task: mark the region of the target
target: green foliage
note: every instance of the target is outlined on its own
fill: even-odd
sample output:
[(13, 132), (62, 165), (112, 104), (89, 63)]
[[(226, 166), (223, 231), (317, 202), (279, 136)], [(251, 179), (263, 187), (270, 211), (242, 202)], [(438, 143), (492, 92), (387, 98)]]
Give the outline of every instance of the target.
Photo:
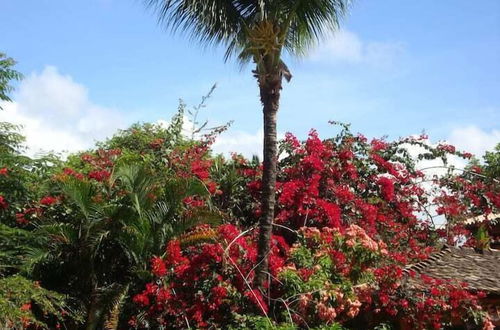
[[(269, 319), (263, 316), (247, 315), (237, 315), (235, 319), (238, 323), (235, 325), (231, 325), (227, 328), (230, 330), (242, 329), (255, 330), (294, 330), (301, 329), (300, 327), (292, 323), (283, 323), (277, 324)], [(341, 325), (337, 323), (332, 324), (319, 326), (318, 327), (310, 328), (308, 329), (315, 330), (342, 330), (346, 329)]]
[(476, 246), (475, 245), (476, 248), (481, 250), (489, 248), (490, 240), (487, 227), (484, 224), (479, 226), (479, 228), (475, 234)]
[(0, 196), (4, 196), (10, 206), (7, 210), (0, 210), (0, 222), (5, 224), (12, 225), (15, 223), (15, 213), (21, 212), (29, 203), (41, 197), (43, 190), (47, 188), (49, 179), (60, 166), (62, 162), (57, 155), (51, 154), (46, 154), (41, 157), (33, 159), (21, 153), (26, 150), (23, 145), (24, 141), (24, 136), (20, 133), (21, 127), (5, 122), (0, 122), (0, 169), (6, 172), (0, 176)]
[(32, 251), (32, 246), (41, 239), (31, 231), (26, 230), (19, 228), (14, 228), (0, 223), (0, 276), (4, 276), (15, 272), (21, 270), (29, 258)]
[(262, 316), (248, 315), (237, 315), (235, 318), (238, 324), (231, 326), (229, 326), (228, 329), (233, 330), (239, 329), (260, 330), (260, 329), (267, 330), (292, 330), (297, 329), (296, 325), (284, 323), (280, 324), (276, 324), (268, 318)]
[(141, 155), (145, 159), (152, 157), (158, 156), (158, 152), (170, 152), (176, 147), (187, 142), (186, 138), (182, 135), (182, 130), (184, 122), (185, 104), (181, 101), (179, 104), (177, 113), (172, 118), (168, 126), (162, 124), (144, 123), (137, 123), (124, 130), (120, 130), (111, 138), (97, 144), (98, 147), (104, 149), (119, 149), (130, 157), (134, 155)]
[(378, 325), (373, 329), (376, 330), (389, 330), (393, 329), (391, 325), (386, 323), (382, 323)]
[(105, 307), (104, 309), (108, 311), (104, 325), (104, 329), (109, 330), (113, 330), (118, 329), (120, 317), (120, 314), (125, 303), (130, 285), (126, 285), (118, 288), (116, 291), (109, 295), (109, 297), (104, 303)]
[(9, 154), (17, 154), (23, 150), (23, 144), (25, 141), (25, 137), (20, 134), (19, 132), (21, 128), (19, 125), (12, 124), (7, 122), (0, 122), (0, 154), (4, 157)]
[(255, 224), (257, 220), (254, 215), (255, 205), (255, 200), (248, 192), (247, 185), (253, 178), (242, 174), (243, 169), (257, 169), (260, 163), (257, 158), (247, 163), (243, 156), (236, 156), (229, 160), (220, 155), (214, 159), (211, 171), (211, 175), (214, 181), (219, 184), (219, 188), (222, 193), (212, 197), (212, 201), (217, 208), (221, 210), (226, 214), (226, 218), (230, 219), (233, 223), (247, 226)]
[(493, 151), (487, 151), (483, 157), (485, 162), (484, 167), (483, 165), (484, 174), (490, 178), (500, 180), (500, 143), (498, 143)]
[(310, 249), (303, 245), (301, 245), (292, 251), (291, 256), (292, 261), (300, 267), (311, 267), (314, 265), (314, 261), (313, 256)]
[(30, 324), (38, 326), (41, 328), (49, 328), (46, 322), (51, 321), (52, 324), (57, 320), (63, 320), (69, 318), (76, 320), (81, 320), (80, 314), (72, 310), (68, 305), (65, 296), (43, 288), (37, 283), (29, 280), (21, 276), (17, 275), (0, 279), (0, 327), (5, 328), (24, 328)]
[[(350, 1), (311, 1), (307, 0), (295, 1), (248, 1), (241, 3), (236, 3), (229, 1), (208, 1), (174, 0), (165, 1), (153, 0), (145, 0), (145, 3), (154, 8), (158, 15), (160, 23), (174, 30), (188, 31), (194, 39), (198, 39), (202, 43), (210, 45), (222, 44), (227, 47), (226, 58), (236, 55), (240, 61), (245, 62), (253, 60), (259, 65), (259, 56), (273, 52), (277, 52), (280, 58), (282, 48), (293, 55), (301, 55), (313, 44), (328, 32), (337, 28), (340, 20), (346, 12)], [(262, 29), (264, 22), (271, 22), (272, 27)]]
[[(19, 80), (23, 77), (21, 74), (12, 68), (16, 63), (13, 59), (9, 57), (5, 54), (0, 52), (0, 101), (11, 101), (8, 95), (13, 89), (13, 88), (10, 84), (12, 80)], [(2, 108), (0, 105), (0, 111)]]

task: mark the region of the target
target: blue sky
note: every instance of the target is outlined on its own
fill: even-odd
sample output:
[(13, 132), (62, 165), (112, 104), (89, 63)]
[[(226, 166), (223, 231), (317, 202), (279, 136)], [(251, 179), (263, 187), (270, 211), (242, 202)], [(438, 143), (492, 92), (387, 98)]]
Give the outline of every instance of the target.
[[(145, 9), (141, 0), (0, 0), (0, 50), (20, 62), (17, 67), (26, 77), (13, 96), (14, 102), (7, 111), (0, 113), (0, 120), (10, 120), (25, 124), (29, 142), (33, 148), (74, 149), (87, 147), (89, 143), (133, 122), (167, 119), (175, 112), (179, 97), (193, 105), (217, 82), (218, 88), (201, 116), (216, 124), (234, 120), (232, 129), (222, 137), (218, 147), (220, 151), (259, 152), (261, 115), (257, 87), (248, 67), (241, 70), (236, 62), (223, 63), (223, 49), (206, 49), (182, 35), (173, 36), (158, 25), (152, 12)], [(332, 131), (326, 121), (337, 120), (352, 123), (353, 129), (371, 137), (387, 135), (392, 139), (426, 131), (433, 140), (444, 139), (479, 154), (500, 140), (500, 1), (427, 0), (413, 1), (389, 0), (357, 0), (340, 31), (326, 39), (304, 59), (286, 59), (294, 76), (291, 83), (284, 86), (279, 121), (279, 132), (290, 131), (303, 138), (313, 126), (326, 138)]]

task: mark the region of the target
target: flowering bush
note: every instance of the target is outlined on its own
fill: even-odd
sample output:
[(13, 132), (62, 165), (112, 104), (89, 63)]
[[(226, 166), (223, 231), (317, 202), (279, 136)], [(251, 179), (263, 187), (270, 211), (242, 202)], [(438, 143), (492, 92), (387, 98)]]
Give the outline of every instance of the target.
[(387, 252), (384, 242), (377, 242), (370, 238), (363, 229), (355, 225), (350, 225), (344, 232), (327, 227), (321, 229), (304, 227), (300, 229), (298, 242), (293, 245), (288, 262), (278, 276), (283, 294), (280, 298), (286, 310), (292, 311), (289, 316), (295, 324), (305, 327), (328, 325), (349, 320), (357, 316), (363, 303), (370, 303), (370, 298), (366, 291), (369, 284), (373, 283), (372, 269)]
[[(445, 158), (447, 154), (468, 158), (470, 154), (462, 153), (447, 144), (433, 148), (424, 143), (425, 137), (411, 138), (391, 143), (377, 139), (369, 141), (361, 135), (353, 136), (345, 126), (340, 135), (332, 139), (322, 140), (314, 130), (303, 143), (289, 133), (280, 147), (285, 156), (280, 159), (277, 188), (277, 208), (268, 279), (261, 292), (251, 286), (256, 259), (254, 225), (260, 215), (261, 166), (235, 155), (230, 162), (219, 161), (208, 172), (209, 162), (198, 162), (194, 174), (203, 180), (222, 179), (218, 184), (221, 191), (213, 199), (221, 209), (236, 217), (235, 224), (214, 228), (204, 227), (168, 244), (164, 258), (152, 259), (152, 271), (158, 279), (133, 298), (143, 311), (141, 317), (133, 318), (129, 324), (138, 327), (146, 326), (140, 320), (149, 320), (149, 325), (174, 324), (180, 328), (189, 325), (201, 328), (229, 326), (238, 322), (255, 322), (294, 327), (350, 326), (389, 323), (400, 325), (404, 323), (423, 329), (454, 323), (459, 319), (480, 324), (484, 315), (477, 303), (481, 294), (472, 293), (460, 283), (447, 282), (437, 279), (424, 279), (423, 291), (418, 293), (402, 286), (405, 265), (425, 259), (438, 248), (443, 234), (432, 225), (433, 216), (428, 216), (428, 204), (435, 201), (438, 214), (444, 214), (452, 220), (454, 216), (494, 211), (498, 187), (496, 182), (481, 184), (477, 176), (460, 190), (452, 183), (467, 180), (452, 173), (441, 180), (434, 180), (435, 189), (442, 193), (436, 198), (421, 185), (425, 177), (406, 150), (406, 145), (415, 144), (425, 149), (422, 159)], [(448, 231), (443, 238), (453, 241), (459, 234), (471, 238), (461, 222), (452, 222), (454, 230)], [(236, 175), (243, 189), (237, 189), (226, 180)], [(188, 205), (199, 205), (195, 198), (184, 201)], [(477, 196), (486, 196), (480, 207)], [(231, 176), (222, 173), (225, 165)], [(461, 204), (463, 199), (472, 201)]]
[[(156, 257), (152, 259), (152, 270), (159, 280), (148, 284), (145, 290), (134, 297), (134, 302), (143, 307), (150, 323), (150, 327), (158, 327), (166, 324), (180, 328), (191, 326), (198, 328), (228, 325), (235, 322), (238, 315), (252, 311), (266, 315), (269, 311), (269, 306), (260, 291), (254, 289), (249, 285), (252, 281), (257, 254), (255, 235), (244, 236), (234, 225), (226, 224), (215, 229), (203, 226), (177, 239), (170, 241), (166, 248), (164, 259)], [(276, 277), (283, 266), (289, 246), (279, 237), (274, 237), (270, 258), (270, 275)], [(145, 326), (133, 318), (129, 324), (140, 327)]]
[[(407, 152), (407, 145), (418, 145), (426, 150), (418, 159), (440, 159), (450, 155), (466, 158), (471, 156), (443, 143), (434, 149), (421, 137), (391, 142), (351, 134), (346, 125), (338, 136), (323, 141), (314, 129), (303, 142), (288, 133), (282, 143), (277, 182), (277, 202), (267, 280), (261, 290), (253, 286), (257, 256), (257, 222), (259, 217), (262, 167), (258, 160), (235, 155), (230, 159), (211, 156), (210, 146), (215, 135), (204, 136), (199, 142), (180, 137), (181, 117), (177, 115), (174, 127), (164, 128), (154, 125), (136, 125), (99, 145), (98, 149), (71, 156), (64, 162), (54, 162), (49, 169), (32, 163), (13, 163), (10, 158), (0, 158), (0, 214), (11, 239), (5, 248), (22, 252), (7, 259), (16, 266), (3, 271), (9, 275), (16, 273), (27, 254), (11, 232), (16, 231), (33, 248), (50, 251), (53, 258), (36, 263), (29, 274), (43, 286), (88, 301), (89, 320), (107, 298), (123, 299), (123, 309), (110, 310), (100, 319), (118, 322), (121, 328), (157, 328), (162, 327), (281, 329), (309, 328), (325, 329), (356, 328), (386, 324), (426, 329), (441, 327), (463, 321), (480, 324), (484, 315), (477, 303), (482, 294), (472, 292), (461, 283), (414, 276), (422, 285), (414, 288), (403, 285), (412, 275), (403, 271), (408, 264), (424, 260), (445, 242), (453, 244), (464, 240), (468, 245), (479, 246), (463, 223), (467, 217), (498, 212), (500, 188), (497, 181), (484, 174), (480, 167), (470, 167), (458, 175), (455, 170), (429, 181)], [(34, 304), (23, 298), (16, 306), (17, 315), (28, 315)], [(444, 229), (434, 227), (432, 209), (447, 220)], [(46, 322), (54, 326), (64, 316), (59, 314)], [(92, 276), (80, 273), (82, 267), (93, 270)], [(192, 227), (196, 223), (219, 223), (223, 224)], [(433, 185), (430, 192), (422, 183)]]
[(42, 288), (38, 282), (30, 281), (23, 277), (18, 275), (5, 278), (0, 278), (0, 291), (2, 294), (0, 297), (0, 323), (4, 329), (46, 329), (46, 322), (53, 325), (53, 328), (59, 329), (66, 319), (80, 319), (80, 316), (71, 309), (66, 302), (66, 298), (64, 295), (54, 292)]
[(409, 328), (424, 329), (441, 329), (445, 325), (460, 324), (462, 320), (467, 320), (476, 325), (482, 324), (484, 315), (478, 303), (478, 298), (484, 298), (484, 292), (474, 293), (467, 291), (467, 283), (459, 283), (450, 280), (436, 279), (423, 275), (418, 275), (413, 271), (409, 271), (409, 277), (421, 285), (405, 288), (401, 287), (403, 275), (402, 268), (387, 266), (375, 270), (374, 274), (378, 282), (377, 298), (374, 302), (377, 312), (385, 314)]

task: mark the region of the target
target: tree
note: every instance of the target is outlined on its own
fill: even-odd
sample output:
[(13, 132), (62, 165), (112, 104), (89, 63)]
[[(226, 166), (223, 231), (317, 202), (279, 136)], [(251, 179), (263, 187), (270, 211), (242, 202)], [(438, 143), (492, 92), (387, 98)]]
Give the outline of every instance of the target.
[(483, 157), (485, 164), (483, 167), (484, 173), (486, 175), (490, 177), (491, 178), (496, 179), (500, 178), (500, 143), (498, 143), (492, 151), (487, 151)]
[[(9, 83), (13, 80), (19, 80), (23, 77), (20, 73), (10, 68), (16, 64), (14, 60), (3, 53), (0, 52), (0, 101), (10, 101), (8, 94), (12, 91), (13, 87)], [(0, 111), (2, 108), (0, 105)]]
[[(153, 256), (162, 255), (165, 245), (173, 237), (200, 223), (218, 223), (218, 215), (207, 209), (200, 209), (190, 212), (188, 217), (181, 214), (184, 199), (193, 195), (207, 197), (209, 192), (198, 179), (174, 178), (162, 181), (146, 165), (125, 160), (114, 166), (109, 177), (101, 182), (68, 176), (59, 176), (58, 189), (61, 193), (56, 197), (48, 196), (43, 198), (38, 221), (33, 232), (10, 229), (11, 243), (27, 241), (25, 237), (40, 240), (29, 252), (29, 259), (24, 268), (50, 288), (79, 299), (86, 307), (87, 312), (85, 329), (99, 329), (104, 322), (117, 324), (120, 313), (120, 305), (127, 296), (129, 288), (143, 280)], [(26, 252), (15, 245), (1, 243), (9, 252), (21, 254)], [(10, 255), (2, 253), (0, 259), (11, 260)], [(5, 230), (1, 227), (0, 238)], [(160, 186), (166, 189), (159, 191)]]
[(206, 44), (220, 44), (226, 47), (225, 60), (235, 55), (241, 63), (255, 62), (253, 73), (258, 82), (263, 110), (264, 141), (263, 146), (262, 213), (259, 225), (258, 264), (256, 271), (255, 284), (260, 287), (266, 276), (275, 204), (276, 170), (277, 158), (277, 115), (283, 78), (289, 81), (292, 76), (282, 58), (285, 52), (291, 55), (303, 55), (305, 51), (323, 36), (325, 32), (338, 28), (340, 19), (346, 14), (350, 0), (198, 0), (144, 0), (157, 11), (160, 23), (175, 30), (179, 28), (190, 32), (193, 37)]
[(87, 307), (85, 329), (100, 329), (105, 321), (107, 328), (117, 328), (122, 305), (128, 295), (129, 289), (149, 278), (146, 271), (155, 256), (162, 255), (167, 242), (195, 225), (202, 223), (218, 224), (220, 216), (207, 207), (185, 210), (186, 198), (208, 199), (209, 193), (203, 181), (195, 177), (177, 177), (166, 172), (156, 172), (147, 160), (138, 160), (136, 156), (117, 149), (107, 150), (100, 149), (95, 155), (88, 153), (82, 155), (82, 161), (91, 167), (87, 177), (73, 169), (67, 168), (56, 176), (52, 194), (41, 199), (41, 219), (36, 224), (35, 236), (47, 238), (38, 249), (34, 249), (31, 257), (33, 261), (32, 274), (42, 279), (42, 283), (55, 290), (78, 298)]

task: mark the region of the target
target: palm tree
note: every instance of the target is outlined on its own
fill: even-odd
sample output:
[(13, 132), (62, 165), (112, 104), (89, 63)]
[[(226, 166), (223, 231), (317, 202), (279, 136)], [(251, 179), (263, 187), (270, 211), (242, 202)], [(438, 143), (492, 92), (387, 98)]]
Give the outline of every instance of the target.
[[(46, 277), (56, 281), (49, 284), (58, 288), (62, 285), (65, 292), (82, 299), (86, 309), (85, 329), (90, 330), (102, 328), (104, 322), (106, 329), (116, 329), (119, 320), (120, 310), (132, 283), (143, 280), (148, 276), (148, 266), (152, 255), (161, 256), (168, 241), (194, 226), (201, 223), (215, 224), (220, 222), (219, 214), (208, 209), (191, 213), (189, 217), (182, 216), (179, 211), (183, 198), (193, 195), (208, 196), (207, 188), (197, 179), (185, 179), (173, 178), (163, 181), (152, 175), (148, 167), (142, 164), (124, 162), (115, 166), (107, 187), (118, 187), (127, 194), (114, 201), (99, 202), (96, 198), (97, 187), (90, 182), (71, 179), (61, 185), (61, 191), (70, 205), (74, 206), (71, 217), (63, 222), (59, 219), (43, 219), (37, 229), (37, 237), (46, 237), (46, 241), (40, 247), (32, 249), (29, 261), (24, 267), (33, 272), (39, 266), (44, 273), (52, 273)], [(148, 197), (155, 187), (160, 185), (164, 187), (164, 193), (154, 202)]]
[(270, 240), (274, 215), (277, 154), (277, 115), (283, 78), (289, 81), (292, 75), (282, 59), (285, 52), (291, 55), (301, 55), (327, 32), (338, 28), (340, 19), (346, 14), (350, 0), (145, 0), (147, 4), (156, 10), (160, 23), (174, 30), (180, 29), (189, 31), (193, 37), (205, 44), (222, 45), (226, 47), (225, 60), (235, 55), (242, 64), (253, 61), (255, 65), (254, 75), (257, 80), (260, 91), (260, 99), (263, 106), (264, 128), (262, 194), (262, 216), (259, 223), (259, 240), (258, 245), (259, 261), (254, 284), (261, 286), (268, 267), (267, 257), (270, 247)]

